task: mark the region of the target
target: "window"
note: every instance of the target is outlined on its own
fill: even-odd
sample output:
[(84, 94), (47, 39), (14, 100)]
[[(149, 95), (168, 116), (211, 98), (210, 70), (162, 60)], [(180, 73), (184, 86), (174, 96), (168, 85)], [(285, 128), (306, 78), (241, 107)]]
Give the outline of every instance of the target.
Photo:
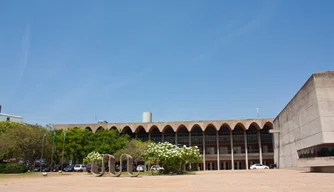
[(234, 151), (234, 153), (240, 154), (241, 152), (241, 147), (239, 146), (235, 146), (237, 147), (233, 147)]
[(209, 147), (205, 148), (207, 149), (207, 154), (215, 154), (215, 148), (213, 147)]
[(228, 147), (220, 147), (220, 154), (228, 154)]

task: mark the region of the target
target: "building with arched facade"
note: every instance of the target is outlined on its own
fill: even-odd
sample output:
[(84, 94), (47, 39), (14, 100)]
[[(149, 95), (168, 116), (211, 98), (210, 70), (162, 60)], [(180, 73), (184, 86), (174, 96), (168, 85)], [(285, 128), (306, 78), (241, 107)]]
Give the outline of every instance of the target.
[(277, 116), (275, 119), (253, 119), (231, 120), (203, 121), (165, 122), (151, 122), (151, 114), (146, 112), (143, 123), (137, 123), (73, 124), (67, 125), (59, 124), (53, 126), (57, 129), (66, 129), (76, 127), (80, 127), (95, 132), (104, 129), (115, 129), (130, 136), (144, 141), (151, 140), (155, 142), (162, 142), (167, 141), (174, 144), (193, 146), (198, 146), (203, 156), (203, 163), (196, 165), (191, 165), (192, 169), (209, 170), (247, 169), (252, 163), (261, 163), (267, 165), (274, 163), (280, 168), (301, 167), (310, 167), (310, 171), (334, 172), (334, 71), (313, 73), (301, 88)]
[(178, 145), (194, 146), (198, 146), (200, 152), (203, 156), (203, 163), (192, 165), (190, 167), (195, 170), (219, 170), (248, 169), (251, 164), (258, 163), (269, 165), (274, 163), (273, 142), (273, 137), (269, 130), (273, 128), (272, 119), (248, 119), (246, 120), (228, 120), (206, 121), (163, 122), (122, 123), (111, 123), (81, 124), (53, 125), (57, 129), (68, 129), (76, 127), (86, 129), (93, 132), (97, 132), (104, 129), (113, 129), (118, 131), (122, 134), (127, 134), (132, 138), (138, 139), (142, 141), (167, 142)]

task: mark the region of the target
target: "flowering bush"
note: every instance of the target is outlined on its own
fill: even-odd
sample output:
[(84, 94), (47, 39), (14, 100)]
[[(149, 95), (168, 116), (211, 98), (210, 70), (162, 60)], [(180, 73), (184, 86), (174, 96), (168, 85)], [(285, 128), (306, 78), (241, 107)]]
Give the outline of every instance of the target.
[(101, 163), (102, 161), (102, 154), (101, 154), (98, 152), (92, 151), (94, 152), (89, 153), (83, 160), (84, 163), (95, 163), (93, 162)]
[(142, 155), (146, 162), (146, 163), (153, 164), (159, 164), (163, 166), (164, 168), (165, 173), (173, 172), (174, 173), (182, 173), (186, 164), (200, 162), (202, 158), (198, 149), (197, 146), (190, 147), (186, 147), (185, 144), (183, 147), (179, 147), (170, 143), (166, 142), (162, 143), (153, 143), (149, 144), (147, 149), (144, 151)]

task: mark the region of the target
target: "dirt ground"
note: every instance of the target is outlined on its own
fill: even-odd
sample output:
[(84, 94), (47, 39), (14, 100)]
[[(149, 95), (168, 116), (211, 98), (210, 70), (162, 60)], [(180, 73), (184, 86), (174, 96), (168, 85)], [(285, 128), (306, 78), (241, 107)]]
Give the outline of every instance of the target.
[(58, 191), (65, 192), (89, 192), (136, 191), (199, 191), (203, 192), (207, 191), (252, 192), (309, 192), (313, 191), (318, 192), (334, 192), (334, 174), (326, 173), (310, 173), (302, 171), (290, 170), (282, 170), (254, 170), (232, 171), (217, 171), (199, 172), (195, 175), (169, 176), (142, 176), (137, 178), (123, 177), (116, 178), (114, 177), (94, 177), (85, 173), (73, 173), (69, 175), (62, 175), (55, 173), (45, 177), (38, 173), (38, 175), (25, 177), (0, 177), (0, 191), (3, 192), (54, 192)]

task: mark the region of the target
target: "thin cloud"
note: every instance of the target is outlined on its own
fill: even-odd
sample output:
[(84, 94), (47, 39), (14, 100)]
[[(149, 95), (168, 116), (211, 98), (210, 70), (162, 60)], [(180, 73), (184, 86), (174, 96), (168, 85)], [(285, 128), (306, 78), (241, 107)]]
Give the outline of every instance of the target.
[(198, 61), (206, 59), (210, 55), (214, 54), (215, 50), (222, 44), (232, 40), (248, 33), (254, 30), (264, 24), (271, 18), (272, 14), (274, 14), (274, 10), (276, 6), (276, 0), (274, 0), (268, 5), (264, 5), (259, 13), (239, 27), (236, 28), (229, 33), (218, 38), (217, 40), (208, 50), (201, 54), (197, 55), (194, 59), (195, 62)]
[(103, 87), (99, 93), (103, 93), (107, 91), (114, 91), (127, 85), (135, 81), (136, 80), (138, 80), (145, 75), (152, 71), (152, 68), (145, 68), (145, 69), (136, 74), (136, 75), (128, 77), (125, 80)]
[[(62, 93), (61, 96), (45, 105), (38, 111), (46, 115), (45, 119), (49, 117), (56, 116), (64, 111), (70, 110), (79, 105), (83, 103), (88, 98), (93, 99), (98, 97), (102, 94), (108, 91), (114, 91), (118, 89), (126, 86), (135, 81), (139, 79), (146, 74), (148, 74), (151, 70), (150, 68), (146, 68), (140, 72), (135, 75), (117, 83), (107, 86), (103, 87), (99, 86), (101, 84), (98, 79), (94, 78), (85, 79), (79, 86), (74, 87), (66, 92)], [(37, 117), (39, 115), (34, 115)]]

